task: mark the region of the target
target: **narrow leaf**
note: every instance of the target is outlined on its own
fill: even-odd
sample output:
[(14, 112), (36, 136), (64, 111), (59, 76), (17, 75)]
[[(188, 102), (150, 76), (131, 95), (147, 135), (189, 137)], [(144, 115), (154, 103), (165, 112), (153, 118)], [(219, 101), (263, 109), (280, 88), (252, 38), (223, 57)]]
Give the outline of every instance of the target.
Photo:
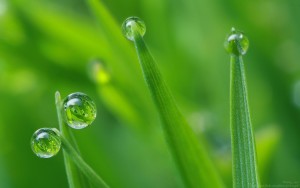
[(159, 70), (142, 37), (145, 32), (145, 25), (139, 18), (131, 17), (126, 20), (123, 25), (123, 31), (125, 35), (129, 40), (133, 40), (137, 53), (144, 77), (163, 123), (163, 128), (167, 142), (175, 160), (178, 166), (179, 170), (186, 185), (186, 187), (192, 188), (207, 187), (213, 187), (215, 188), (224, 187), (212, 164), (205, 148), (197, 139), (191, 128), (181, 114), (168, 88), (159, 71)]
[(255, 142), (251, 123), (249, 110), (247, 89), (244, 65), (242, 55), (246, 54), (248, 47), (248, 40), (243, 33), (235, 31), (233, 28), (231, 33), (228, 38), (225, 42), (225, 47), (231, 55), (231, 68), (230, 103), (230, 115), (231, 137), (232, 146), (233, 164), (233, 188), (247, 188), (260, 187), (259, 183), (256, 156)]
[(91, 183), (93, 185), (98, 188), (109, 188), (109, 187), (104, 181), (82, 158), (78, 153), (76, 150), (64, 136), (60, 133), (59, 132), (62, 141), (62, 145), (65, 153), (68, 155), (69, 159), (71, 159)]

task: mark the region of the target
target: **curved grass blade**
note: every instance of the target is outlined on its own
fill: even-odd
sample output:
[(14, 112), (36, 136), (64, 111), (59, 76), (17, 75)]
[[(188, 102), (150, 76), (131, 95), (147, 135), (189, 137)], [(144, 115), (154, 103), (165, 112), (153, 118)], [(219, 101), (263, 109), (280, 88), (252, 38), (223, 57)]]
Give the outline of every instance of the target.
[(99, 177), (97, 173), (86, 163), (78, 153), (76, 150), (64, 136), (59, 132), (58, 134), (60, 135), (62, 142), (62, 144), (64, 151), (68, 156), (76, 165), (81, 171), (88, 179), (91, 183), (93, 185), (98, 188), (109, 188), (109, 187), (104, 181), (101, 177)]
[(142, 36), (145, 32), (145, 27), (139, 18), (133, 17), (126, 20), (123, 25), (123, 29), (124, 33), (128, 39), (133, 40), (139, 60), (144, 76), (146, 82), (163, 123), (163, 128), (167, 142), (175, 160), (186, 186), (190, 188), (209, 187), (219, 188), (224, 186), (223, 185), (210, 160), (204, 146), (199, 143), (191, 128), (181, 114), (166, 84), (161, 75), (157, 66), (144, 41)]
[[(66, 168), (66, 172), (69, 185), (70, 188), (76, 188), (89, 187), (89, 185), (78, 169), (72, 161), (70, 161), (70, 157), (63, 151), (65, 167)], [(63, 120), (62, 113), (62, 105), (60, 93), (57, 91), (55, 94), (55, 99), (59, 123), (59, 127), (62, 135), (71, 142), (78, 152), (79, 152), (79, 150), (74, 137)]]
[(231, 61), (230, 96), (230, 116), (231, 138), (232, 145), (233, 165), (233, 188), (247, 188), (260, 187), (259, 183), (256, 156), (255, 140), (254, 139), (249, 110), (247, 88), (244, 65), (242, 55), (246, 54), (248, 47), (249, 43), (247, 37), (245, 37), (243, 33), (239, 32), (232, 28), (232, 31), (228, 38), (225, 42), (225, 47), (231, 55)]

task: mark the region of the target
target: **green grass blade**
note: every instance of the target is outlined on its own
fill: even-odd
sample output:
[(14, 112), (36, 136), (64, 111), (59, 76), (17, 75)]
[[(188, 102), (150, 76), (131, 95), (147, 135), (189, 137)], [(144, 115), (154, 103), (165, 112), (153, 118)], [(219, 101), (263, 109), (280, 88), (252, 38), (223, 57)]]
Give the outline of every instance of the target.
[(233, 165), (233, 188), (245, 188), (260, 187), (259, 183), (257, 165), (255, 142), (250, 116), (248, 101), (247, 87), (246, 80), (244, 65), (242, 55), (245, 55), (248, 49), (249, 43), (248, 39), (242, 32), (236, 31), (233, 27), (232, 30), (225, 42), (225, 46), (226, 50), (230, 53), (231, 57), (230, 64), (231, 62), (230, 90), (230, 116), (231, 138), (232, 149)]
[(158, 68), (143, 39), (140, 33), (134, 30), (137, 25), (133, 25), (132, 28), (134, 34), (133, 39), (144, 77), (163, 123), (163, 128), (167, 142), (168, 142), (169, 146), (183, 179), (187, 187), (191, 188), (208, 187), (213, 187), (215, 188), (224, 187), (212, 164), (204, 147), (197, 139), (191, 128), (181, 114), (167, 86), (160, 73)]
[(242, 56), (231, 56), (231, 83), (230, 94), (231, 92), (230, 100), (231, 108), (230, 112), (231, 126), (232, 151), (233, 157), (233, 187), (240, 188), (246, 188), (259, 187), (258, 174), (257, 170), (256, 157), (256, 153), (255, 144), (251, 122), (250, 117), (247, 95), (247, 90), (245, 74), (244, 65), (242, 58)]
[(78, 153), (76, 150), (70, 143), (63, 135), (64, 134), (60, 133), (61, 138), (64, 151), (65, 151), (68, 156), (77, 166), (81, 171), (88, 179), (91, 183), (93, 185), (98, 188), (109, 188), (109, 187), (104, 181), (101, 177), (99, 177), (97, 173), (86, 163)]
[[(66, 172), (69, 185), (70, 188), (76, 188), (89, 187), (89, 184), (85, 181), (83, 176), (82, 175), (78, 170), (76, 165), (72, 162), (70, 158), (66, 153), (67, 152), (63, 151), (65, 167), (66, 168)], [(78, 150), (78, 148), (75, 139), (71, 133), (70, 132), (66, 124), (64, 123), (62, 115), (62, 106), (61, 97), (59, 92), (56, 92), (55, 96), (55, 100), (56, 104), (57, 112), (59, 123), (59, 127), (62, 135), (67, 139), (71, 141), (76, 148), (77, 152)]]

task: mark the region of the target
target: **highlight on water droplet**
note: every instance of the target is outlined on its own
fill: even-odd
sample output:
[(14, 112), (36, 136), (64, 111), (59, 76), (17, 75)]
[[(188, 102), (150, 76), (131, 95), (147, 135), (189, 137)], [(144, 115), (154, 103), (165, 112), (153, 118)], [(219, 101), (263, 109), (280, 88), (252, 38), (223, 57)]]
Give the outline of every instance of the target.
[(110, 77), (110, 72), (107, 67), (105, 63), (102, 61), (98, 59), (95, 59), (91, 61), (90, 62), (88, 65), (88, 73), (91, 79), (96, 83), (102, 84), (106, 84), (110, 82), (111, 76)]
[(96, 116), (96, 106), (92, 99), (84, 93), (77, 92), (69, 95), (64, 99), (63, 104), (64, 111), (66, 121), (69, 126), (75, 129), (80, 129), (84, 128), (88, 126), (95, 120)]
[(54, 128), (40, 128), (42, 129), (38, 129), (33, 135), (31, 139), (31, 146), (32, 150), (38, 157), (43, 158), (50, 158), (56, 155), (59, 151), (61, 147), (61, 138), (60, 138), (58, 130)]
[(122, 31), (125, 37), (130, 40), (133, 41), (134, 39), (134, 34), (135, 36), (137, 32), (138, 33), (143, 37), (146, 31), (146, 27), (144, 21), (137, 17), (129, 17), (123, 22), (122, 27)]
[(243, 32), (239, 31), (238, 31), (234, 28), (232, 28), (230, 33), (227, 37), (224, 43), (224, 46), (228, 53), (239, 56), (240, 55), (245, 55), (248, 49), (249, 45), (249, 41), (247, 37), (245, 36)]

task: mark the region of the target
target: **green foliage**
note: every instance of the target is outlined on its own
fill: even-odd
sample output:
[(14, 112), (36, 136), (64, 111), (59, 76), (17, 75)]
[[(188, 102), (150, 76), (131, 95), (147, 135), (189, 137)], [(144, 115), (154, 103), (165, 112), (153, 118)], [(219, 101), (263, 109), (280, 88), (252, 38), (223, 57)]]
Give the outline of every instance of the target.
[[(299, 145), (300, 122), (298, 97), (295, 86), (299, 81), (299, 28), (298, 19), (300, 14), (299, 7), (289, 1), (164, 1), (130, 0), (124, 1), (96, 0), (88, 2), (79, 0), (0, 0), (0, 115), (0, 187), (11, 188), (27, 187), (34, 188), (68, 187), (68, 183), (64, 167), (62, 151), (47, 161), (38, 159), (28, 147), (28, 141), (33, 132), (41, 127), (57, 127), (53, 105), (53, 93), (58, 90), (64, 95), (77, 91), (87, 93), (96, 101), (98, 117), (92, 125), (79, 132), (73, 130), (83, 158), (112, 187), (131, 188), (184, 188), (178, 170), (174, 167), (163, 137), (159, 119), (142, 77), (133, 45), (123, 37), (120, 29), (122, 21), (127, 17), (133, 15), (143, 18), (147, 24), (147, 34), (145, 38), (173, 95), (183, 114), (196, 133), (198, 139), (205, 147), (227, 187), (232, 187), (232, 179), (229, 122), (229, 77), (228, 72), (230, 64), (226, 62), (227, 57), (222, 46), (224, 35), (232, 24), (247, 31), (251, 44), (247, 57), (247, 81), (253, 126), (256, 136), (260, 181), (262, 185), (284, 185), (284, 181), (294, 182), (300, 180)], [(108, 82), (91, 82), (86, 70), (90, 60), (96, 58), (106, 65), (110, 78)], [(261, 130), (266, 130), (265, 134), (260, 134)]]

